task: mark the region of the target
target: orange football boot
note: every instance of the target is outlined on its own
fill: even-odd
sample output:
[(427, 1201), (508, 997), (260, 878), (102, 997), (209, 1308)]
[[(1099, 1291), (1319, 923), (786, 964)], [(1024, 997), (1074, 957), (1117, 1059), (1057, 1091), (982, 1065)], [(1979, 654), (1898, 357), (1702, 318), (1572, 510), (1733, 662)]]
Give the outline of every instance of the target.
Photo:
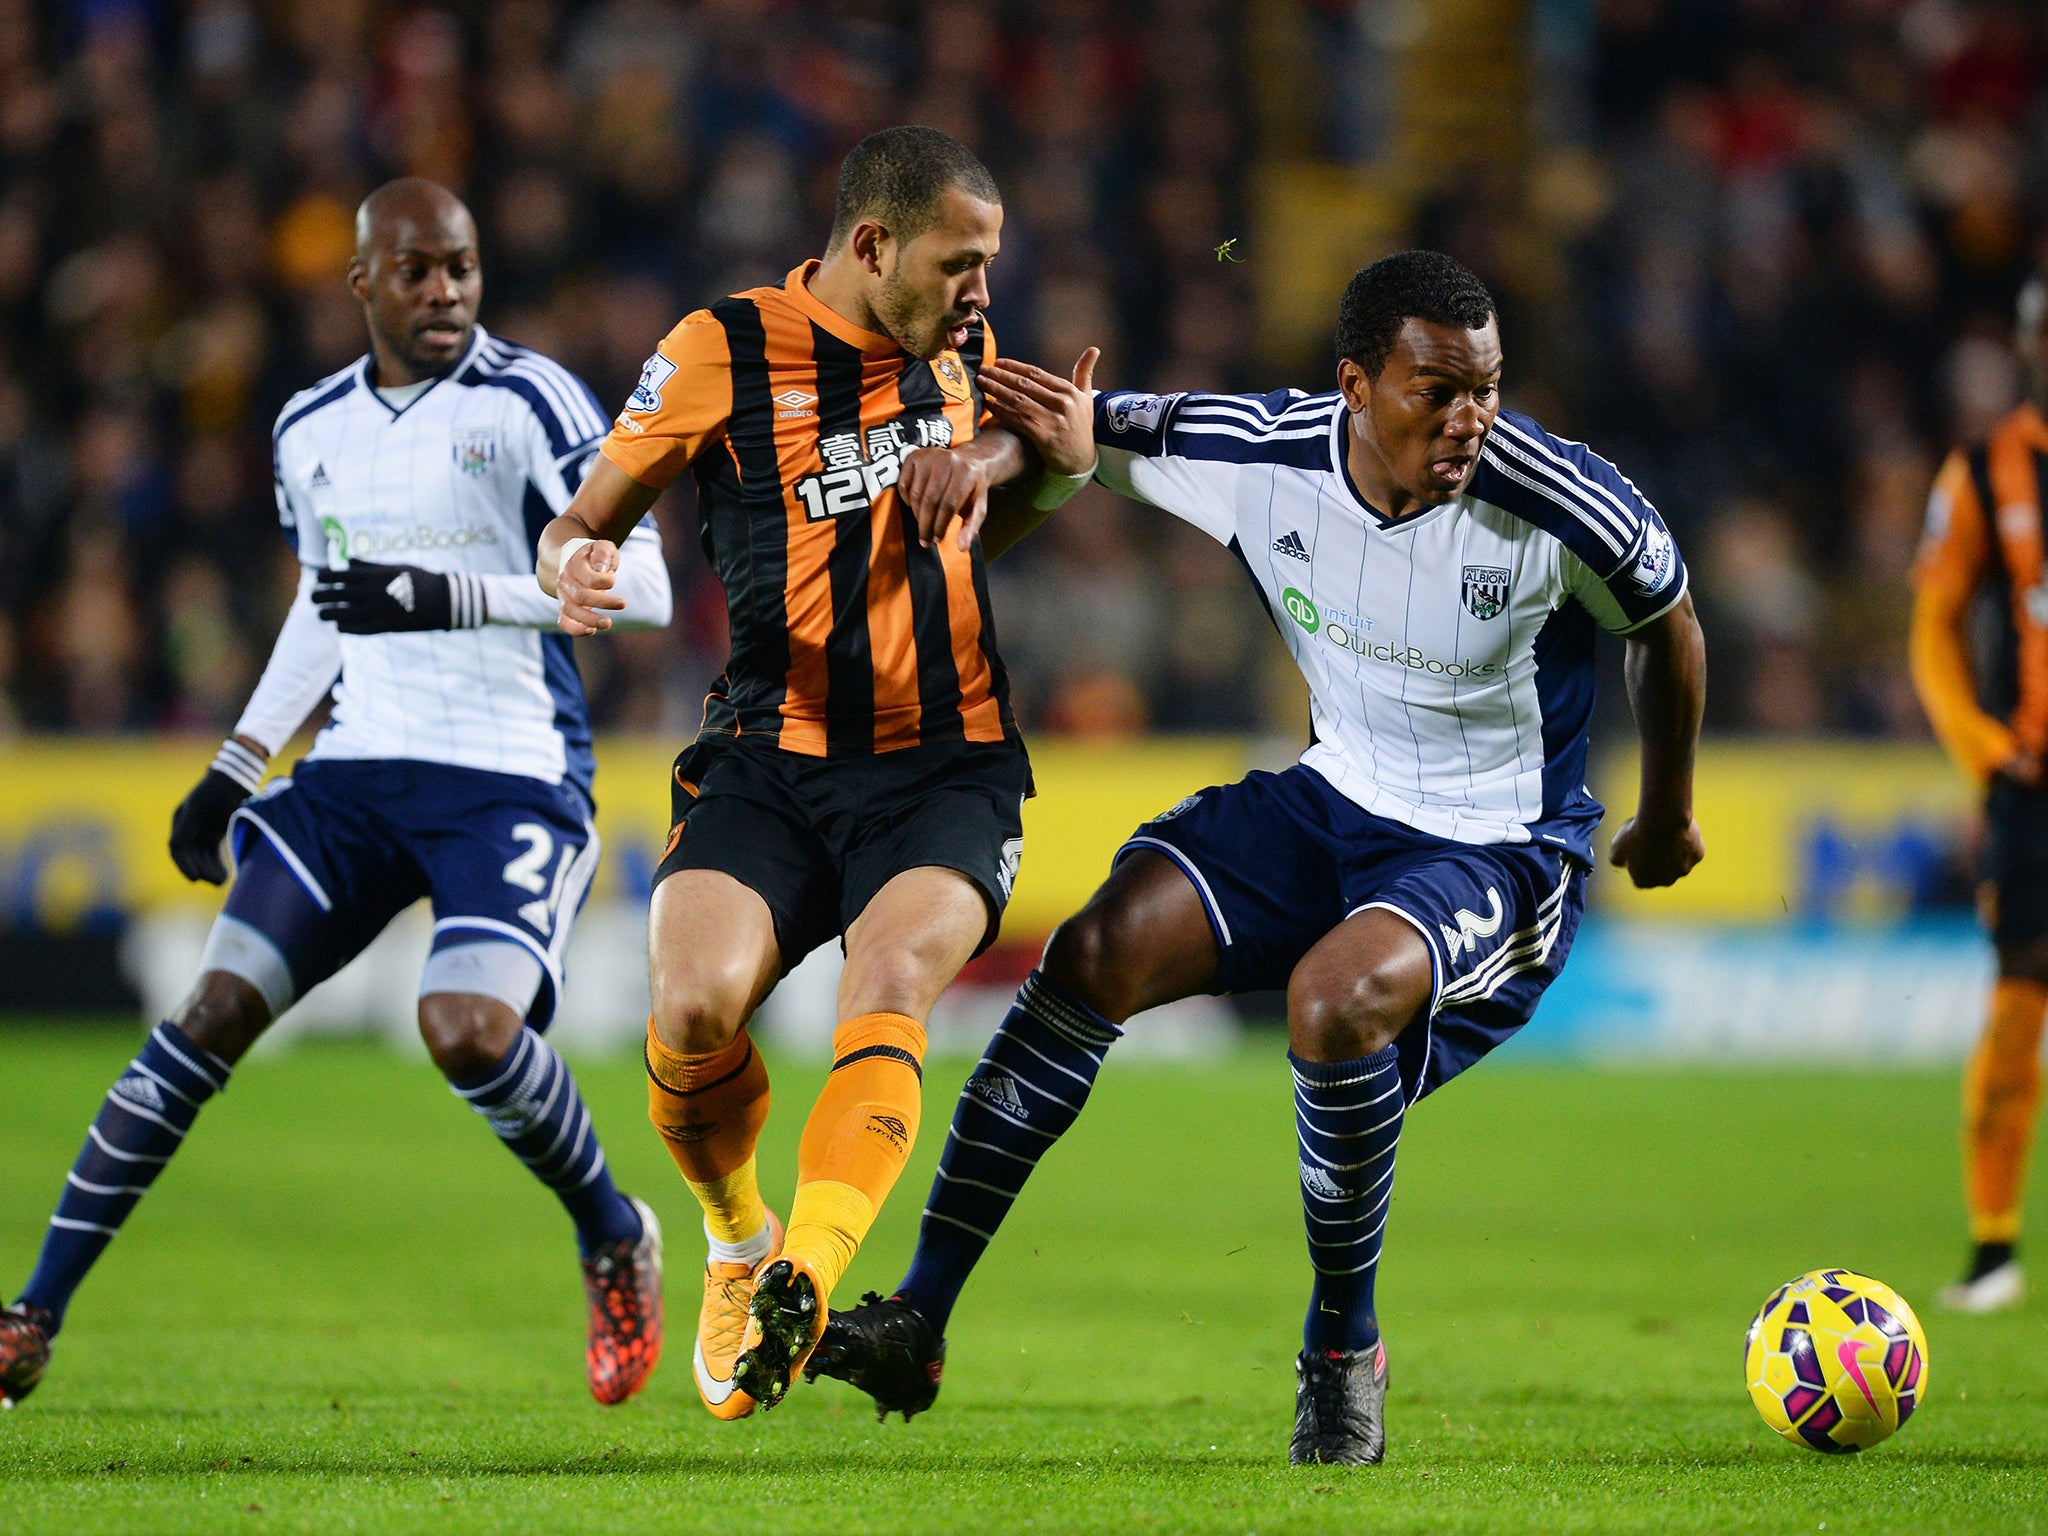
[(732, 1374), (737, 1391), (744, 1392), (765, 1409), (778, 1405), (820, 1341), (828, 1319), (824, 1288), (809, 1261), (785, 1256), (772, 1260), (758, 1275), (748, 1311), (748, 1327)]
[(783, 1223), (771, 1212), (767, 1215), (771, 1246), (768, 1256), (756, 1265), (714, 1262), (707, 1258), (703, 1302), (698, 1324), (693, 1363), (696, 1385), (708, 1411), (721, 1420), (737, 1420), (753, 1413), (758, 1400), (735, 1386), (734, 1367), (745, 1339), (757, 1275), (780, 1254), (784, 1233)]

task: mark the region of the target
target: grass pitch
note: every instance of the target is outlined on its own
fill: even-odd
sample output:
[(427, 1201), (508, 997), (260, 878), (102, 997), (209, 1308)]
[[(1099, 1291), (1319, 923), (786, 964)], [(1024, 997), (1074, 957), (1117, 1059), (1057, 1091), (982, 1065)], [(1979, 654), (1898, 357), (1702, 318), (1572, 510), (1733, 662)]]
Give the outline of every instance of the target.
[[(962, 1303), (939, 1407), (911, 1425), (877, 1426), (851, 1390), (821, 1382), (770, 1415), (720, 1426), (697, 1405), (688, 1367), (698, 1243), (692, 1206), (645, 1119), (638, 1064), (585, 1065), (579, 1072), (623, 1186), (654, 1201), (670, 1233), (671, 1306), (668, 1357), (641, 1400), (605, 1411), (581, 1384), (581, 1302), (567, 1221), (422, 1062), (369, 1046), (318, 1045), (247, 1064), (81, 1293), (44, 1387), (0, 1425), (0, 1532), (737, 1532), (741, 1533), (1514, 1531), (2005, 1532), (2048, 1528), (2048, 1307), (1982, 1321), (1945, 1318), (1928, 1304), (1959, 1258), (1953, 1075), (1621, 1072), (1490, 1062), (1414, 1113), (1405, 1136), (1379, 1300), (1392, 1360), (1388, 1464), (1365, 1470), (1287, 1468), (1293, 1358), (1306, 1282), (1284, 1061), (1277, 1043), (1201, 1068), (1112, 1061), (1088, 1114), (1039, 1174)], [(1740, 1379), (1741, 1331), (1772, 1285), (1822, 1263), (1874, 1272), (1919, 1304), (1931, 1338), (1931, 1395), (1899, 1438), (1861, 1457), (1824, 1458), (1783, 1445), (1754, 1417)], [(0, 1030), (0, 1290), (19, 1286), (81, 1131), (136, 1034)], [(920, 1151), (846, 1288), (887, 1287), (898, 1277), (965, 1060), (932, 1065)], [(796, 1134), (819, 1073), (778, 1063), (775, 1114), (762, 1158), (772, 1198), (787, 1201)]]

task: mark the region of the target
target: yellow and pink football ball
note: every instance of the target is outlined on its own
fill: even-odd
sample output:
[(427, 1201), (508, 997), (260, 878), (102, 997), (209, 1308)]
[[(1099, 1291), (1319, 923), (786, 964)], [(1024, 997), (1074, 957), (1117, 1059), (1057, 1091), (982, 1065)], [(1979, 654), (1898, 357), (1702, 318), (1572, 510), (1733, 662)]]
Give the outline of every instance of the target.
[(1898, 1430), (1922, 1402), (1927, 1387), (1928, 1348), (1924, 1332), (1909, 1304), (1886, 1284), (1845, 1269), (1826, 1269), (1808, 1273), (1773, 1291), (1749, 1326), (1745, 1341), (1746, 1382), (1753, 1402), (1768, 1426), (1789, 1441), (1829, 1454), (1856, 1452), (1880, 1443)]

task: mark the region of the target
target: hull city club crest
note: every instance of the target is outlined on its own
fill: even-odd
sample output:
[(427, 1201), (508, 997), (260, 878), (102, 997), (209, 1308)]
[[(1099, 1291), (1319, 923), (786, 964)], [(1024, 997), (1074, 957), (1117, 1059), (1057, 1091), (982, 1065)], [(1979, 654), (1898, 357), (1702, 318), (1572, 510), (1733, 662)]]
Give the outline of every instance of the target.
[(1486, 621), (1498, 616), (1506, 607), (1511, 576), (1510, 569), (1490, 566), (1466, 565), (1462, 573), (1462, 599), (1465, 607), (1477, 620)]

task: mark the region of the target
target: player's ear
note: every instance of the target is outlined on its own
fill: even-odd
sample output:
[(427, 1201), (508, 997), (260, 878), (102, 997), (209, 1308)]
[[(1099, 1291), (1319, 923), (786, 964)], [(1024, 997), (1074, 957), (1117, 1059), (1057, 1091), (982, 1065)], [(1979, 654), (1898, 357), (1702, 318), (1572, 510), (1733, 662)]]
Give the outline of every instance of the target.
[(850, 237), (850, 245), (855, 258), (863, 268), (873, 275), (880, 276), (883, 269), (883, 245), (892, 238), (885, 226), (873, 221), (864, 220), (857, 223)]
[(351, 258), (347, 270), (347, 283), (352, 294), (360, 302), (368, 303), (369, 297), (369, 275), (367, 263), (360, 256)]
[(1371, 382), (1357, 362), (1349, 357), (1338, 360), (1337, 381), (1347, 405), (1353, 412), (1368, 412)]

